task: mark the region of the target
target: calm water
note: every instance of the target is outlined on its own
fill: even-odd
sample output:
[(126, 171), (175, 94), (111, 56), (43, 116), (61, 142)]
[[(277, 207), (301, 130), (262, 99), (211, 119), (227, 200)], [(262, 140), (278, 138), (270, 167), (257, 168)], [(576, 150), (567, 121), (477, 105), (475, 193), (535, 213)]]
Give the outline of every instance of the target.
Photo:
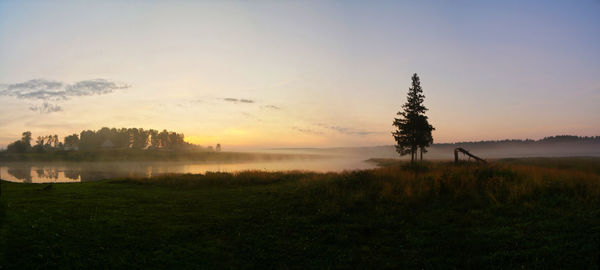
[(329, 158), (294, 160), (267, 161), (234, 163), (173, 162), (93, 162), (15, 163), (6, 163), (0, 164), (0, 179), (16, 182), (38, 183), (51, 182), (81, 182), (115, 178), (132, 177), (155, 177), (162, 174), (181, 173), (203, 174), (208, 171), (217, 172), (235, 172), (249, 170), (281, 171), (292, 170), (304, 170), (322, 172), (337, 172), (345, 170), (366, 169), (376, 167), (371, 163), (364, 162), (364, 158), (350, 157)]

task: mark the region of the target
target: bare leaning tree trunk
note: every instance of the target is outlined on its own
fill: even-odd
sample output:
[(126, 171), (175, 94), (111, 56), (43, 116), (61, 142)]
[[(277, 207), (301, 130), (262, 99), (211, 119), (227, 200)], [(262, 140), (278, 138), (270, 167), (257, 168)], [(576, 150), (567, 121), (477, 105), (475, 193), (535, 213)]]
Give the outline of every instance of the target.
[(462, 148), (459, 147), (454, 150), (455, 163), (458, 163), (458, 152), (460, 152), (474, 159), (478, 162), (484, 163), (488, 163), (483, 159), (478, 157), (472, 154), (468, 151), (466, 149)]

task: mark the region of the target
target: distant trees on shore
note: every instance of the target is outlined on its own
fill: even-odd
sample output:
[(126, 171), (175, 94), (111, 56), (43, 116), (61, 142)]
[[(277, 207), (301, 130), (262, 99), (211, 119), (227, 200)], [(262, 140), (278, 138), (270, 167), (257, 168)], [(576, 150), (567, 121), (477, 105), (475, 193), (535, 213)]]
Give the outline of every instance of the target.
[(21, 139), (12, 143), (7, 146), (7, 151), (16, 153), (33, 152), (41, 152), (61, 150), (84, 150), (89, 151), (107, 149), (136, 149), (140, 150), (147, 149), (180, 150), (208, 150), (197, 145), (191, 144), (184, 141), (184, 134), (165, 130), (159, 131), (152, 129), (147, 130), (140, 128), (110, 128), (104, 127), (96, 131), (90, 130), (85, 130), (79, 134), (74, 134), (64, 137), (63, 141), (60, 141), (57, 135), (38, 136), (34, 145), (31, 144), (32, 138), (32, 134), (28, 131), (23, 133)]
[(558, 135), (556, 136), (548, 136), (538, 140), (528, 139), (513, 139), (497, 140), (475, 141), (469, 141), (450, 143), (436, 143), (435, 146), (444, 146), (451, 145), (449, 146), (460, 145), (479, 145), (483, 146), (488, 145), (507, 145), (511, 144), (518, 145), (526, 145), (533, 144), (537, 145), (557, 143), (600, 143), (600, 136), (587, 136), (565, 135)]
[(7, 151), (12, 152), (25, 152), (31, 149), (31, 132), (27, 131), (22, 133), (22, 136), (21, 140), (16, 141), (12, 143), (7, 146)]

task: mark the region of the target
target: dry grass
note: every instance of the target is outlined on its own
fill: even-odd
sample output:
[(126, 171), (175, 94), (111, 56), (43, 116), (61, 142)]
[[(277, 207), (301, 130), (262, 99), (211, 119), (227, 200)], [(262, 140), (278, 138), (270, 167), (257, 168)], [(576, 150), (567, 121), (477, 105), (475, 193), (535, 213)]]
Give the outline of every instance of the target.
[(338, 173), (282, 172), (251, 171), (235, 173), (208, 173), (204, 175), (173, 175), (150, 179), (132, 179), (55, 185), (49, 190), (38, 184), (2, 183), (6, 188), (0, 204), (0, 268), (13, 269), (48, 268), (189, 268), (198, 269), (248, 268), (257, 269), (269, 268), (288, 269), (374, 268), (411, 269), (454, 268), (480, 269), (553, 268), (597, 269), (600, 232), (600, 174), (596, 173), (600, 158), (582, 163), (571, 160), (549, 160), (554, 166), (548, 166), (540, 160), (497, 162), (488, 165), (428, 163), (411, 166), (395, 162), (379, 169)]
[(346, 172), (338, 174), (315, 174), (302, 178), (301, 185), (315, 193), (315, 197), (324, 198), (338, 203), (347, 205), (359, 201), (387, 201), (400, 203), (423, 204), (433, 201), (442, 201), (474, 207), (483, 207), (491, 205), (516, 204), (526, 204), (533, 201), (570, 199), (582, 202), (596, 201), (600, 196), (600, 175), (590, 172), (573, 169), (564, 169), (548, 168), (530, 165), (512, 165), (502, 164), (480, 165), (461, 165), (457, 166), (447, 163), (428, 163), (417, 168), (411, 168), (405, 165), (397, 165), (366, 171)]

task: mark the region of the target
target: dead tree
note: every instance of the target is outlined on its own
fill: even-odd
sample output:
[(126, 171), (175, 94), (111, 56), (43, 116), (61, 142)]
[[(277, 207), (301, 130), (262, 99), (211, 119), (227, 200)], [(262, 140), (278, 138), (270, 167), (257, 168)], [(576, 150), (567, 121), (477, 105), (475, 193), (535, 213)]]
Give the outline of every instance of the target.
[(484, 159), (478, 157), (470, 153), (470, 152), (463, 148), (459, 147), (454, 150), (454, 153), (455, 163), (458, 163), (458, 152), (460, 152), (474, 159), (478, 162), (487, 163)]

